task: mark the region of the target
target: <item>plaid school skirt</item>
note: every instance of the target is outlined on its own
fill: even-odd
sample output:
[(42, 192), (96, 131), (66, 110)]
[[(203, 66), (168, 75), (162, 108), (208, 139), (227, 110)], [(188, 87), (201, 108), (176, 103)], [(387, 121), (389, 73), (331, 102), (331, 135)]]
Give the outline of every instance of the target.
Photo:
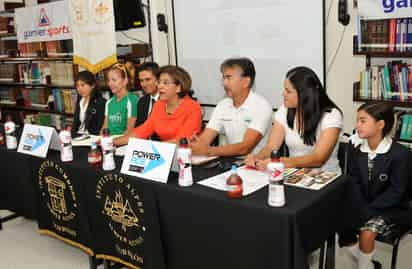
[(381, 235), (385, 235), (394, 225), (394, 224), (387, 223), (381, 216), (376, 216), (378, 217), (374, 217), (367, 221), (360, 229), (360, 231), (367, 230), (377, 233)]

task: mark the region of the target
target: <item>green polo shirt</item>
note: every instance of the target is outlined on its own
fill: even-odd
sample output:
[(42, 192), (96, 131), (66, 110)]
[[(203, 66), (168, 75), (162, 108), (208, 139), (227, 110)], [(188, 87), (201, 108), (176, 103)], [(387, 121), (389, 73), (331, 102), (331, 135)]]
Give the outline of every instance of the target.
[(111, 135), (117, 135), (122, 134), (126, 131), (127, 127), (127, 120), (131, 117), (137, 118), (137, 109), (138, 97), (131, 93), (129, 93), (121, 99), (117, 100), (115, 96), (111, 98), (106, 102), (105, 115), (107, 118), (107, 125)]

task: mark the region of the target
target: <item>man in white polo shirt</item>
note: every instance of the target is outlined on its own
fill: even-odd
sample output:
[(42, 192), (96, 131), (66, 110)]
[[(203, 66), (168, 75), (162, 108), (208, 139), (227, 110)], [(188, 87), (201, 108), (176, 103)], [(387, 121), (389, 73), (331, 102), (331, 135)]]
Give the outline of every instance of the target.
[[(236, 156), (245, 155), (254, 152), (258, 152), (265, 144), (271, 129), (272, 108), (265, 98), (251, 90), (254, 82), (256, 72), (252, 61), (246, 58), (226, 59), (221, 66), (224, 87), (227, 97), (218, 103), (204, 131), (199, 137), (195, 136), (192, 140), (190, 144), (193, 154), (199, 155), (218, 156)], [(213, 146), (210, 145), (218, 134), (226, 135), (227, 145)]]

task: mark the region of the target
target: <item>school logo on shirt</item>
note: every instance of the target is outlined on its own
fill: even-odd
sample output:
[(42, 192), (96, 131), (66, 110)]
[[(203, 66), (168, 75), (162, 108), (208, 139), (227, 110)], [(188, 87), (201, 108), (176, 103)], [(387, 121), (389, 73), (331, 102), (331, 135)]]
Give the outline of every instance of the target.
[(120, 113), (118, 111), (117, 113), (110, 115), (109, 116), (110, 123), (111, 122), (115, 124), (120, 124), (122, 122), (122, 118)]
[(246, 124), (250, 124), (252, 121), (253, 120), (249, 117), (245, 117), (244, 120), (244, 121)]
[(384, 182), (388, 180), (388, 175), (386, 174), (380, 174), (379, 177), (379, 181)]

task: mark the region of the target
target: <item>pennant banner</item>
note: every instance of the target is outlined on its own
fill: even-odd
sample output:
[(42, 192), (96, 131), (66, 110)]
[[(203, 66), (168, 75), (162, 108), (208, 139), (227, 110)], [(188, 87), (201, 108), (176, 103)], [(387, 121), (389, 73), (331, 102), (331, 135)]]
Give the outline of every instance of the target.
[(15, 20), (17, 35), (18, 43), (25, 43), (57, 40), (72, 39), (72, 36), (69, 21), (69, 17), (67, 14), (67, 1), (52, 2), (54, 3), (43, 4), (31, 7), (15, 9)]
[(358, 0), (359, 15), (364, 19), (379, 19), (400, 18), (405, 18), (412, 17), (412, 1), (406, 0)]
[(74, 63), (79, 65), (92, 72), (96, 73), (112, 65), (117, 62), (116, 51), (116, 42), (113, 5), (113, 0), (69, 0), (70, 19), (72, 28), (74, 51)]

